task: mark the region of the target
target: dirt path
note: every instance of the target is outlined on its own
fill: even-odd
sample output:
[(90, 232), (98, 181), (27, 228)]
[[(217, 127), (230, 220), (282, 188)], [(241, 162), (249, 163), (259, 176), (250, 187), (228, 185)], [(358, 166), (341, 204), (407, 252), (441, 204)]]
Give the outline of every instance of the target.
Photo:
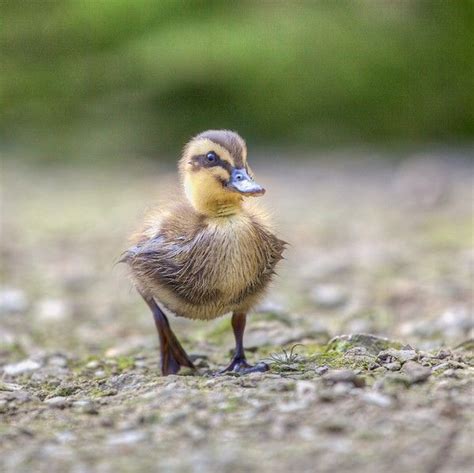
[(228, 318), (209, 323), (172, 320), (173, 328), (199, 366), (197, 375), (159, 377), (155, 332), (145, 306), (130, 288), (124, 269), (113, 264), (125, 245), (126, 236), (147, 205), (166, 197), (174, 183), (174, 169), (159, 169), (149, 164), (123, 169), (29, 169), (9, 162), (3, 175), (2, 250), (0, 308), (0, 472), (117, 472), (140, 471), (192, 472), (331, 471), (452, 473), (469, 471), (473, 463), (473, 359), (474, 355), (472, 305), (472, 165), (461, 159), (445, 161), (442, 155), (422, 155), (404, 162), (328, 159), (313, 164), (303, 161), (293, 165), (262, 159), (253, 167), (269, 191), (263, 201), (275, 217), (281, 236), (292, 243), (268, 299), (249, 320), (247, 338), (250, 361), (267, 360), (272, 370), (265, 374), (215, 376), (216, 371), (227, 362), (233, 341)]

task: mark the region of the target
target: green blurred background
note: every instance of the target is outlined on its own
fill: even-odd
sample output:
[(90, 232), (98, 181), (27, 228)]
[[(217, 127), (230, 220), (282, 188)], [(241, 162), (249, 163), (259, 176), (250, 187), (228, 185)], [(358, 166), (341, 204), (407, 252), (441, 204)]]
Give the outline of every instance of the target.
[(1, 0), (0, 147), (10, 156), (40, 159), (98, 159), (174, 155), (191, 135), (208, 128), (229, 128), (238, 130), (252, 145), (301, 147), (307, 149), (366, 144), (397, 146), (401, 144), (439, 143), (448, 144), (470, 143), (474, 135), (474, 83), (473, 76), (474, 4), (471, 0), (420, 1), (416, 0), (306, 1), (53, 0), (39, 1)]

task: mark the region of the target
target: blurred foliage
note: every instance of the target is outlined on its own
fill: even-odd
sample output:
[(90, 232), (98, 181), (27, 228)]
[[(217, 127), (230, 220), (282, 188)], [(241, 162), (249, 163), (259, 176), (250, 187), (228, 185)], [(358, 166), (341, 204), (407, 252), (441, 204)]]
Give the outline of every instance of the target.
[(3, 147), (29, 147), (41, 155), (93, 156), (105, 154), (122, 155), (174, 150), (194, 133), (212, 127), (237, 129), (251, 142), (313, 146), (369, 142), (382, 143), (469, 140), (474, 136), (473, 5), (472, 0), (390, 1), (381, 0), (295, 1), (58, 0), (37, 1), (1, 0), (1, 15), (0, 138)]

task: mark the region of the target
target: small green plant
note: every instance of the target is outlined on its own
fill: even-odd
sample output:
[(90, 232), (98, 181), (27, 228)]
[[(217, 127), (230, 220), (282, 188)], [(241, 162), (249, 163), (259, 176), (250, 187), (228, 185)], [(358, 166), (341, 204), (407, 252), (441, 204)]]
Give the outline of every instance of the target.
[(288, 350), (282, 348), (282, 353), (271, 353), (267, 359), (265, 359), (271, 366), (279, 371), (298, 371), (302, 369), (302, 364), (308, 361), (306, 357), (301, 355), (296, 352), (296, 348), (299, 346), (304, 346), (301, 344), (295, 344)]

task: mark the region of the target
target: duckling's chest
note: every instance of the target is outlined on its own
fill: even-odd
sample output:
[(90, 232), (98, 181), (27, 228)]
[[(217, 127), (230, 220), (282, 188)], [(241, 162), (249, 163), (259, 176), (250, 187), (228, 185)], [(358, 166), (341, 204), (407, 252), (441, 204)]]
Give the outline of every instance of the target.
[(212, 318), (234, 310), (243, 310), (254, 304), (270, 281), (276, 264), (281, 258), (284, 244), (263, 226), (249, 218), (227, 218), (223, 219), (211, 219), (191, 235), (175, 235), (170, 239), (163, 233), (138, 250), (131, 260), (131, 266), (141, 290), (155, 297), (167, 308), (177, 315), (193, 318)]
[(215, 290), (229, 293), (241, 291), (249, 282), (259, 277), (265, 266), (265, 244), (255, 226), (247, 219), (227, 218), (209, 222), (202, 232), (198, 234), (191, 244), (191, 250), (189, 256), (188, 264), (191, 274), (196, 274), (202, 283)]

